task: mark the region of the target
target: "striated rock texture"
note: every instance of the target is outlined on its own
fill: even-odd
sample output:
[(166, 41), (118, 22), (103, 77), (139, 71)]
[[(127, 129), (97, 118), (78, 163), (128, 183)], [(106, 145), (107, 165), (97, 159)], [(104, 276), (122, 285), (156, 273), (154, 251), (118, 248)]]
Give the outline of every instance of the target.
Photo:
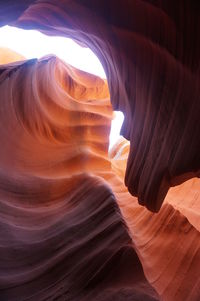
[[(200, 2), (194, 0), (104, 1), (90, 0), (64, 1), (10, 1), (0, 4), (0, 25), (9, 24), (26, 28), (38, 29), (47, 34), (71, 37), (78, 42), (91, 48), (100, 59), (106, 71), (108, 82), (78, 70), (51, 56), (27, 61), (21, 56), (4, 49), (0, 51), (0, 142), (0, 300), (6, 301), (37, 300), (81, 301), (88, 300), (133, 300), (200, 301), (200, 182), (199, 178), (200, 162), (200, 38)], [(108, 155), (108, 146), (112, 109), (124, 111), (125, 117), (122, 133), (126, 139), (120, 139)], [(155, 214), (147, 210), (160, 211)]]

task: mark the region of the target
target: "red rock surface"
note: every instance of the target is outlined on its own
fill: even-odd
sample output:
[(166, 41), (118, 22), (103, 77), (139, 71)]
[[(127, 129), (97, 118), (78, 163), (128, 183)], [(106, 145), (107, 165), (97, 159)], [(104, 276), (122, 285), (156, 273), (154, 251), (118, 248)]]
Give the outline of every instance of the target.
[[(33, 300), (133, 300), (200, 301), (200, 219), (199, 212), (200, 184), (199, 176), (200, 162), (200, 103), (199, 99), (200, 91), (200, 6), (198, 1), (155, 1), (86, 1), (46, 1), (8, 1), (0, 6), (1, 25), (6, 24), (37, 29), (47, 34), (68, 36), (89, 47), (97, 54), (106, 71), (108, 82), (67, 65), (55, 57), (46, 57), (39, 60), (26, 60), (14, 54), (1, 50), (0, 85), (0, 139), (1, 143), (0, 156), (0, 300), (10, 301)], [(124, 111), (125, 117), (122, 133), (127, 140), (121, 139), (108, 154), (108, 139), (113, 109)], [(140, 205), (137, 201), (152, 211), (160, 211), (156, 215)]]

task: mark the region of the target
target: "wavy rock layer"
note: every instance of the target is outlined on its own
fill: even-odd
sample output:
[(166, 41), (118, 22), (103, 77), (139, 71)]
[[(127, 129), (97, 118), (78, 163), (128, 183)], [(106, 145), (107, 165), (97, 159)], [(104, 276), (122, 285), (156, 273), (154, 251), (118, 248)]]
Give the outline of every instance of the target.
[[(110, 301), (113, 295), (117, 295), (116, 300), (121, 300), (120, 293), (137, 300), (156, 300), (153, 296), (155, 294), (146, 280), (140, 263), (131, 242), (112, 193), (101, 179), (82, 174), (69, 179), (49, 180), (27, 176), (5, 178), (5, 176), (1, 174), (1, 214), (0, 218), (1, 236), (1, 267), (0, 278), (1, 288), (0, 295), (2, 300), (93, 300), (93, 296), (98, 300), (103, 300), (100, 291), (102, 291), (105, 299)], [(32, 191), (32, 196), (30, 197), (30, 186)]]
[[(11, 23), (26, 28), (36, 28), (48, 34), (56, 34), (72, 37), (82, 44), (87, 45), (98, 55), (107, 73), (108, 83), (96, 77), (77, 70), (54, 57), (46, 57), (40, 60), (27, 60), (0, 66), (0, 138), (2, 146), (0, 150), (0, 231), (0, 300), (10, 300), (133, 300), (200, 301), (200, 224), (199, 209), (200, 187), (199, 173), (200, 163), (199, 117), (200, 107), (199, 97), (200, 77), (200, 43), (198, 37), (200, 26), (198, 1), (109, 1), (50, 1), (21, 1), (13, 6), (12, 0), (0, 7), (1, 24)], [(122, 110), (126, 115), (122, 133), (131, 143), (122, 138), (108, 154), (108, 139), (112, 114), (109, 91), (113, 108)], [(5, 56), (0, 63), (24, 59), (6, 52)], [(138, 205), (138, 201), (149, 209), (160, 212), (155, 214)], [(124, 184), (124, 176), (128, 191)]]

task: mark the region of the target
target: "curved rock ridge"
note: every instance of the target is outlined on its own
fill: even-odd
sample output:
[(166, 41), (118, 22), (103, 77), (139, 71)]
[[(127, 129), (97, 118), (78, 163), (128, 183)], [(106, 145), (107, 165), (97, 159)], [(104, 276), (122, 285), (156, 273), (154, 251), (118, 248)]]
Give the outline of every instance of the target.
[(1, 121), (5, 126), (1, 130), (1, 138), (4, 146), (0, 151), (0, 164), (5, 170), (30, 173), (41, 177), (61, 177), (78, 172), (89, 171), (105, 168), (110, 165), (106, 160), (108, 145), (108, 137), (112, 115), (112, 111), (109, 99), (109, 95), (107, 86), (104, 80), (82, 72), (66, 65), (55, 57), (47, 57), (40, 60), (35, 59), (12, 65), (4, 65), (0, 68), (1, 110)]
[[(126, 296), (141, 298), (145, 300), (157, 300), (156, 294), (146, 280), (138, 258), (134, 250), (129, 236), (116, 204), (115, 198), (110, 190), (100, 178), (90, 176), (85, 174), (69, 178), (48, 180), (29, 176), (14, 176), (7, 178), (1, 174), (1, 213), (0, 217), (1, 237), (0, 250), (1, 254), (0, 267), (0, 294), (1, 300), (87, 300), (93, 300), (92, 296), (97, 295), (103, 290), (104, 297), (109, 300), (118, 292), (120, 301), (120, 290), (128, 291)], [(102, 300), (100, 296), (97, 300)]]

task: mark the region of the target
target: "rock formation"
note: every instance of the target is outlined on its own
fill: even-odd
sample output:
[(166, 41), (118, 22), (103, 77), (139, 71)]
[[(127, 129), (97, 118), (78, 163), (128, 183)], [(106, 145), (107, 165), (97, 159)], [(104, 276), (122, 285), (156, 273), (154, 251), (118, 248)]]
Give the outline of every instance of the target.
[[(90, 47), (98, 56), (104, 66), (108, 82), (67, 65), (56, 57), (48, 56), (38, 60), (27, 60), (4, 49), (0, 51), (0, 118), (1, 122), (0, 133), (1, 146), (0, 155), (0, 301), (43, 300), (135, 300), (198, 301), (200, 297), (200, 224), (199, 208), (200, 188), (199, 172), (200, 168), (200, 103), (199, 99), (200, 91), (200, 3), (194, 0), (114, 1), (81, 0), (71, 1), (40, 0), (36, 1), (7, 1), (0, 5), (0, 25), (8, 24), (29, 29), (34, 28), (50, 35), (60, 35), (72, 38), (82, 45)], [(108, 140), (113, 109), (123, 111), (125, 116), (122, 132), (123, 137), (108, 154)]]

